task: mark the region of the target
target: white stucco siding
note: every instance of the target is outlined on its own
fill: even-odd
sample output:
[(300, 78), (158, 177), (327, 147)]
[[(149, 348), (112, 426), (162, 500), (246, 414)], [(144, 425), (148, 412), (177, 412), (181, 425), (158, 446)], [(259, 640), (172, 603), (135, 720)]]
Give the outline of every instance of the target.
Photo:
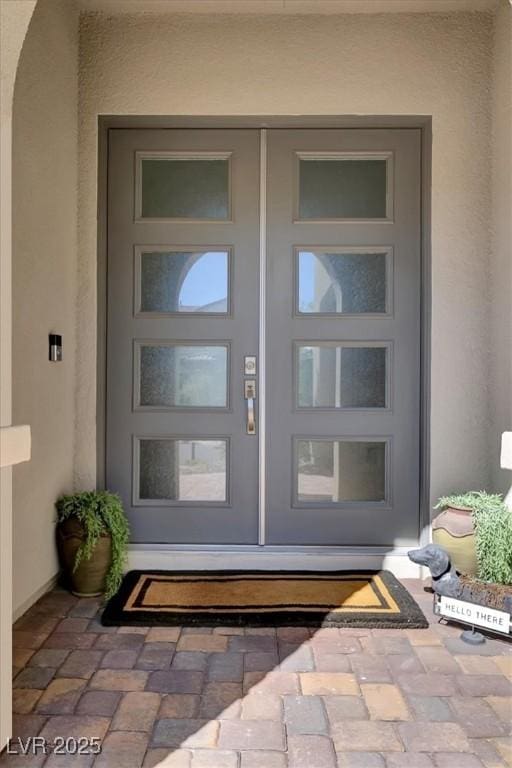
[(279, 17), (176, 17), (88, 15), (82, 18), (80, 52), (80, 216), (78, 306), (78, 342), (80, 353), (77, 363), (75, 467), (77, 484), (94, 484), (96, 475), (95, 384), (91, 375), (96, 359), (96, 303), (97, 124), (98, 114), (181, 115), (415, 115), (433, 115), (432, 198), (432, 347), (431, 496), (453, 489), (487, 486), (490, 480), (489, 436), (490, 292), (491, 139), (490, 96), (492, 17), (482, 13), (439, 15), (415, 14)]
[(492, 362), (491, 424), (490, 449), (493, 472), (493, 487), (506, 494), (512, 487), (512, 473), (508, 470), (500, 470), (499, 461), (501, 432), (512, 430), (512, 6), (503, 0), (495, 17), (493, 50), (492, 105), (493, 128), (492, 145), (492, 159), (493, 181), (492, 193), (493, 255), (491, 273), (491, 296), (492, 318), (491, 336)]
[[(16, 612), (56, 575), (58, 569), (55, 547), (55, 500), (60, 493), (72, 491), (75, 417), (75, 318), (77, 251), (77, 89), (78, 33), (76, 9), (68, 0), (38, 0), (20, 57), (14, 96), (13, 123), (13, 262), (12, 283), (13, 305), (13, 422), (30, 424), (32, 436), (32, 457), (29, 463), (17, 466), (13, 471), (13, 605)], [(64, 357), (62, 364), (48, 361), (48, 333), (63, 333)]]

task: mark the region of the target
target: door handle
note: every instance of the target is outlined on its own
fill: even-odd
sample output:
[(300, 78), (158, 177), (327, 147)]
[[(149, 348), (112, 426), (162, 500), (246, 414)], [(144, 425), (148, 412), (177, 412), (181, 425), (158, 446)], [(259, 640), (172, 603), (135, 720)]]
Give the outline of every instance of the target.
[(256, 389), (256, 379), (246, 379), (244, 382), (244, 397), (247, 403), (247, 414), (246, 431), (248, 435), (256, 435), (255, 409)]

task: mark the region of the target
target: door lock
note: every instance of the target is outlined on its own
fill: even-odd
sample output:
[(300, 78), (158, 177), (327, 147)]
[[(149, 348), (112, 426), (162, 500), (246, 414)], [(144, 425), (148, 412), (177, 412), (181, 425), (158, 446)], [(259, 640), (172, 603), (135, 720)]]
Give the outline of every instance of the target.
[(246, 400), (252, 399), (256, 399), (256, 381), (253, 379), (248, 379), (244, 381), (244, 396)]
[(256, 376), (256, 356), (244, 356), (244, 375)]

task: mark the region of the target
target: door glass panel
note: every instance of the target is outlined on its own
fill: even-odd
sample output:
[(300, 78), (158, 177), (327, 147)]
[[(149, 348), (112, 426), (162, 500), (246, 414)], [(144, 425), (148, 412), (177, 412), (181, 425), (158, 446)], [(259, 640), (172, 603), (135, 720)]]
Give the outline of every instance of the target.
[(306, 220), (358, 219), (385, 219), (387, 214), (387, 159), (381, 159), (312, 159), (299, 158), (299, 219)]
[(386, 408), (386, 347), (369, 347), (345, 346), (325, 343), (325, 344), (298, 346), (298, 361), (297, 405), (301, 408), (321, 407), (326, 408)]
[(227, 346), (173, 345), (168, 344), (162, 345), (153, 343), (140, 345), (140, 407), (227, 407), (227, 363), (228, 353)]
[(184, 251), (153, 252), (141, 252), (140, 260), (140, 312), (175, 313), (212, 313), (227, 314), (229, 305), (228, 289), (229, 283), (229, 251)]
[(385, 442), (328, 440), (306, 440), (302, 439), (297, 441), (297, 502), (313, 503), (318, 502), (380, 502), (385, 500)]
[(141, 200), (140, 210), (142, 218), (188, 219), (225, 220), (229, 219), (229, 162), (227, 158), (222, 159), (172, 158), (160, 157), (156, 158), (141, 158), (141, 188), (140, 192)]
[(139, 458), (139, 498), (146, 500), (190, 501), (221, 502), (227, 500), (227, 440), (148, 439), (139, 440), (140, 451)]
[(298, 297), (297, 304), (299, 313), (344, 314), (385, 313), (387, 309), (387, 252), (334, 252), (299, 250), (297, 254), (298, 262)]

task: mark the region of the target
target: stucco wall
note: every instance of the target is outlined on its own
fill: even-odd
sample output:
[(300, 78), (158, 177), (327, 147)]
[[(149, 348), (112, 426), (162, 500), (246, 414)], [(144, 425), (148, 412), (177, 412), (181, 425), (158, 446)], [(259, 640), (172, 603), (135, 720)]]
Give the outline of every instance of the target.
[(512, 486), (512, 472), (499, 469), (499, 453), (501, 432), (512, 430), (512, 4), (502, 0), (495, 22), (494, 39), (492, 106), (493, 128), (492, 159), (493, 181), (492, 193), (493, 253), (491, 269), (492, 304), (492, 346), (493, 354), (492, 371), (493, 383), (491, 403), (491, 455), (493, 462), (493, 485), (505, 494)]
[(1, 171), (0, 186), (0, 454), (0, 591), (0, 750), (4, 747), (12, 732), (12, 700), (11, 691), (12, 641), (12, 473), (13, 454), (6, 456), (3, 442), (12, 422), (12, 199), (12, 111), (15, 76), (22, 46), (35, 4), (35, 0), (0, 3), (0, 167)]
[[(75, 359), (75, 311), (77, 255), (77, 90), (78, 26), (74, 5), (66, 0), (39, 0), (30, 25), (20, 59), (14, 97), (13, 137), (13, 422), (31, 424), (33, 445), (32, 462), (14, 468), (13, 489), (14, 544), (14, 583), (13, 606), (15, 611), (57, 573), (54, 538), (55, 498), (64, 491), (71, 491), (73, 482)], [(58, 364), (48, 362), (48, 333), (52, 331), (63, 333), (64, 361)]]
[(438, 15), (411, 14), (283, 17), (221, 17), (84, 16), (81, 23), (80, 90), (80, 243), (77, 393), (76, 481), (81, 485), (95, 484), (95, 385), (90, 374), (95, 365), (96, 328), (92, 312), (96, 300), (97, 114), (233, 115), (256, 114), (425, 114), (433, 116), (432, 274), (432, 496), (454, 488), (489, 486), (491, 474), (489, 444), (490, 287), (489, 283), (491, 191), (490, 160), (490, 89), (492, 16), (477, 13)]

